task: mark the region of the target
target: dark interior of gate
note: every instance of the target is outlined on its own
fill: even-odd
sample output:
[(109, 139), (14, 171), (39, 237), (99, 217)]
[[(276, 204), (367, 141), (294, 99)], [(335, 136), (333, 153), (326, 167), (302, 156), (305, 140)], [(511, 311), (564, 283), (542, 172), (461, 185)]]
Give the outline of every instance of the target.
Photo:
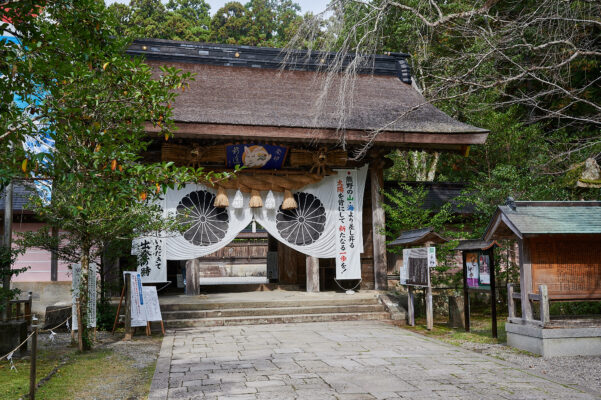
[[(238, 147), (246, 152), (269, 147), (286, 149), (278, 163), (243, 169), (234, 180), (222, 182), (217, 195), (223, 190), (241, 190), (252, 197), (259, 193), (264, 202), (268, 191), (283, 193), (285, 202), (298, 193), (304, 186), (318, 183), (342, 168), (352, 170), (368, 165), (361, 213), (363, 248), (360, 258), (360, 279), (336, 282), (336, 259), (311, 257), (274, 238), (257, 225), (253, 233), (252, 224), (227, 245), (213, 253), (191, 260), (168, 261), (168, 279), (179, 284), (182, 292), (185, 278), (188, 292), (219, 290), (265, 290), (274, 288), (311, 291), (358, 287), (362, 289), (386, 289), (387, 264), (382, 203), (383, 172), (389, 165), (385, 155), (397, 149), (435, 150), (467, 153), (470, 145), (485, 143), (487, 131), (458, 122), (427, 102), (412, 85), (406, 54), (376, 55), (370, 66), (361, 70), (353, 83), (352, 101), (343, 107), (340, 100), (342, 77), (334, 80), (328, 92), (323, 91), (324, 70), (332, 58), (332, 54), (298, 52), (284, 65), (284, 52), (278, 49), (155, 40), (142, 40), (132, 43), (130, 54), (143, 56), (152, 67), (171, 66), (195, 73), (195, 78), (172, 105), (177, 129), (173, 140), (156, 139), (146, 157), (218, 171), (233, 171), (229, 149)], [(146, 128), (150, 135), (159, 130), (149, 123)], [(252, 153), (253, 160), (270, 155)], [(341, 146), (340, 138), (344, 133), (345, 145)], [(355, 156), (367, 147), (360, 158)]]

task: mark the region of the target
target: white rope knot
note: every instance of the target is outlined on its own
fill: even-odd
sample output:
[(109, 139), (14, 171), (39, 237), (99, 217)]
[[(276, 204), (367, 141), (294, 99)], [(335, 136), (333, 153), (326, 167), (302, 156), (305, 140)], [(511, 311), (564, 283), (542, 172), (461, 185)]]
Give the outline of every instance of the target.
[(15, 370), (13, 371), (17, 372), (16, 366), (14, 365), (13, 360), (13, 355), (14, 351), (11, 351), (6, 357), (6, 358), (10, 363), (10, 370)]

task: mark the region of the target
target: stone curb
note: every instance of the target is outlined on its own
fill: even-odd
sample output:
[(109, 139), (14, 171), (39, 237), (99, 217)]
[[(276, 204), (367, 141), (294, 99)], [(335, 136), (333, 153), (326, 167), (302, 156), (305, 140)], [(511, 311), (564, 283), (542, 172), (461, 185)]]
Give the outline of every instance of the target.
[(172, 356), (172, 351), (174, 340), (174, 334), (169, 331), (163, 339), (151, 385), (148, 400), (166, 400), (168, 396), (168, 388), (169, 378)]

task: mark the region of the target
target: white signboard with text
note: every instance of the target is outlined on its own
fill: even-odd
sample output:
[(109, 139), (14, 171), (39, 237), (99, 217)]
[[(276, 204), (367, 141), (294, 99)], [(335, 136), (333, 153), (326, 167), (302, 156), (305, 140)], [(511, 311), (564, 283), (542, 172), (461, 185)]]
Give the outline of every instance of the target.
[(141, 277), (139, 273), (130, 272), (125, 274), (130, 280), (130, 294), (131, 316), (131, 327), (146, 326), (147, 323), (146, 312), (144, 307), (144, 303), (142, 281)]
[(146, 313), (146, 318), (148, 322), (155, 321), (162, 321), (162, 316), (161, 314), (157, 291), (155, 286), (143, 286), (143, 294), (144, 306)]

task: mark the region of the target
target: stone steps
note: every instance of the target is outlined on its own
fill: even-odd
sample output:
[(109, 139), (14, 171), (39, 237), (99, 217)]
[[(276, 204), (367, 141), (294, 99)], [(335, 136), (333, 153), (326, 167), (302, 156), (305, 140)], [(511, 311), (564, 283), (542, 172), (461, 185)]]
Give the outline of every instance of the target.
[(166, 329), (175, 329), (205, 327), (221, 326), (268, 324), (300, 323), (307, 322), (351, 321), (356, 320), (371, 320), (390, 321), (390, 314), (386, 312), (368, 312), (364, 313), (358, 312), (354, 313), (351, 312), (347, 313), (302, 314), (288, 315), (271, 315), (240, 317), (203, 318), (168, 320), (164, 321)]
[(270, 315), (293, 315), (316, 314), (350, 313), (385, 312), (384, 305), (375, 303), (377, 304), (326, 305), (308, 306), (284, 307), (254, 308), (241, 308), (206, 310), (162, 311), (164, 321), (171, 320), (203, 318), (246, 317)]
[(229, 302), (188, 302), (161, 304), (161, 312), (180, 311), (222, 310), (227, 309), (258, 308), (268, 309), (269, 308), (296, 307), (335, 306), (366, 305), (380, 304), (375, 296), (370, 298), (344, 299), (314, 299), (292, 300), (268, 301)]
[(336, 295), (329, 294), (313, 296), (298, 296), (283, 298), (275, 298), (270, 301), (250, 295), (246, 298), (242, 296), (239, 301), (234, 301), (230, 298), (213, 299), (184, 298), (180, 301), (165, 302), (161, 305), (162, 315), (166, 329), (183, 329), (203, 327), (221, 326), (315, 322), (369, 320), (387, 321), (399, 325), (404, 322), (404, 310), (399, 312), (396, 308), (390, 305), (387, 297), (380, 294), (356, 296)]

